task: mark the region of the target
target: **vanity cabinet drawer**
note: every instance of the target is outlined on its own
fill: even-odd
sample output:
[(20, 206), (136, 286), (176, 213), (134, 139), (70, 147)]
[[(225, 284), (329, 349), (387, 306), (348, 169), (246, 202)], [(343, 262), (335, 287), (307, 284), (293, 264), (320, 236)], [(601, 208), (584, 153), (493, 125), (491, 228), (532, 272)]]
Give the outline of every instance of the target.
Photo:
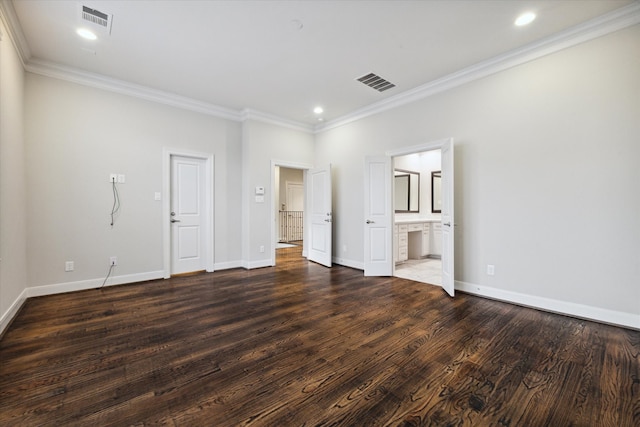
[(408, 224), (407, 227), (407, 231), (409, 232), (422, 231), (423, 229), (423, 224), (421, 223), (419, 224)]
[(433, 230), (431, 237), (431, 254), (437, 256), (442, 256), (442, 224), (439, 222), (432, 224)]
[(407, 247), (408, 241), (407, 224), (398, 224), (394, 226), (394, 256), (395, 262), (405, 262), (408, 258), (408, 251)]

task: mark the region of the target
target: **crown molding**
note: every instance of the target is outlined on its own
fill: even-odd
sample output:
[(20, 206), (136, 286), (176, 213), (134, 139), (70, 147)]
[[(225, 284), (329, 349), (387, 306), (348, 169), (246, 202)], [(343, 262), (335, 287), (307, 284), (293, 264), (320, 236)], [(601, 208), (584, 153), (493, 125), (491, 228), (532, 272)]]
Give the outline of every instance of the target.
[(163, 91), (94, 73), (89, 72), (47, 61), (36, 59), (32, 59), (25, 64), (25, 69), (30, 72), (53, 78), (134, 97), (161, 104), (239, 122), (250, 120), (256, 120), (308, 133), (313, 133), (314, 127), (309, 125), (284, 118), (271, 114), (252, 109), (237, 110), (228, 108)]
[(307, 124), (287, 119), (253, 109), (245, 108), (247, 109), (242, 110), (241, 119), (242, 121), (251, 120), (255, 120), (276, 125), (307, 133), (314, 133), (314, 126)]
[(551, 36), (435, 80), (415, 88), (356, 110), (349, 114), (318, 125), (309, 125), (248, 108), (241, 111), (220, 106), (167, 92), (42, 60), (33, 59), (13, 6), (10, 0), (0, 0), (0, 17), (26, 71), (87, 86), (131, 96), (166, 105), (235, 121), (256, 120), (281, 126), (304, 132), (320, 133), (379, 113), (405, 105), (556, 52), (567, 48), (640, 23), (640, 0), (636, 0), (631, 4)]
[[(94, 73), (89, 72), (48, 61), (33, 58), (11, 0), (0, 0), (0, 19), (15, 47), (24, 69), (29, 72), (53, 78), (100, 89), (138, 98), (157, 103), (213, 116), (238, 122), (251, 119), (270, 123), (309, 133), (313, 131), (313, 126), (308, 125), (255, 110), (247, 109), (241, 111), (228, 108), (140, 85)], [(0, 39), (4, 38), (5, 33), (0, 33)]]
[(24, 67), (31, 56), (31, 53), (23, 33), (12, 2), (8, 0), (0, 0), (0, 19), (6, 30), (16, 50), (21, 62)]
[(84, 71), (50, 62), (32, 58), (25, 66), (26, 70), (33, 73), (117, 93), (179, 108), (235, 121), (241, 121), (241, 115), (238, 111), (167, 92), (94, 73)]
[(109, 77), (95, 73), (92, 73), (50, 62), (33, 58), (11, 1), (7, 0), (0, 0), (0, 17), (15, 46), (23, 66), (26, 71), (74, 83), (135, 97), (162, 104), (235, 121), (241, 121), (241, 113), (238, 111), (167, 92)]
[(596, 18), (530, 44), (474, 65), (399, 94), (359, 109), (349, 114), (316, 126), (315, 133), (321, 133), (370, 116), (408, 104), (505, 70), (582, 43), (640, 23), (640, 1), (636, 0), (631, 4)]

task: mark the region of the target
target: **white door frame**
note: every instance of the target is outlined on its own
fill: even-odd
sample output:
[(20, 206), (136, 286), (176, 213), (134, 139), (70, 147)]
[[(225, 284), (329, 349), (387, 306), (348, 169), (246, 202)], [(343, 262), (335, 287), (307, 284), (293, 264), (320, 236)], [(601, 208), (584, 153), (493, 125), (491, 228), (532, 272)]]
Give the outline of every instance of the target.
[[(454, 138), (446, 138), (438, 140), (413, 146), (387, 151), (385, 154), (393, 159), (395, 157), (440, 149), (446, 144), (452, 142)], [(393, 273), (395, 276), (395, 262), (392, 262), (393, 268)], [(391, 205), (392, 215), (396, 214), (393, 210), (393, 204)], [(392, 187), (392, 193), (393, 191), (393, 185)], [(391, 248), (393, 252), (393, 246)], [(392, 240), (391, 245), (393, 245)], [(392, 196), (393, 199), (393, 193)]]
[(279, 207), (275, 195), (275, 189), (279, 184), (275, 179), (275, 167), (282, 167), (294, 169), (298, 169), (303, 171), (303, 180), (305, 195), (304, 201), (305, 205), (303, 220), (303, 249), (302, 256), (307, 257), (307, 232), (308, 228), (307, 207), (307, 196), (308, 192), (307, 183), (307, 172), (314, 167), (310, 164), (271, 159), (270, 180), (273, 191), (269, 192), (271, 211), (271, 235), (270, 244), (271, 266), (276, 266), (276, 246), (278, 239), (276, 227), (277, 220), (276, 213)]
[(163, 261), (164, 279), (171, 278), (171, 225), (170, 221), (171, 201), (171, 157), (176, 156), (187, 157), (205, 160), (205, 206), (206, 206), (204, 218), (205, 250), (205, 268), (207, 272), (214, 272), (214, 155), (210, 153), (188, 151), (177, 149), (163, 148), (162, 161), (163, 168), (162, 177), (162, 199)]

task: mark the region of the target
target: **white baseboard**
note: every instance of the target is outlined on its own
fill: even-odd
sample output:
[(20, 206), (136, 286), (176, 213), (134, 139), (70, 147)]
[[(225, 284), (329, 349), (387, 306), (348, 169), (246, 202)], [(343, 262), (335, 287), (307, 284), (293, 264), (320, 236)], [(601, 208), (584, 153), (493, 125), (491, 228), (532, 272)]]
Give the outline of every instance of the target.
[[(100, 287), (104, 281), (104, 278), (86, 280), (38, 286), (26, 288), (0, 318), (0, 333), (1, 335), (17, 314), (20, 308), (27, 298), (90, 289), (94, 289)], [(104, 286), (111, 286), (139, 282), (164, 278), (164, 271), (149, 272), (134, 274), (109, 277)]]
[(542, 297), (529, 295), (460, 281), (455, 281), (455, 289), (464, 292), (488, 298), (551, 312), (613, 325), (626, 327), (640, 330), (640, 314), (621, 312), (590, 306), (563, 301)]
[(333, 257), (332, 260), (333, 263), (336, 264), (360, 270), (364, 270), (364, 263), (362, 262), (351, 260), (346, 259), (338, 257)]
[[(104, 277), (86, 280), (39, 286), (27, 288), (27, 297), (33, 297), (47, 295), (90, 289), (94, 289), (100, 287), (104, 281)], [(159, 279), (164, 279), (164, 271), (149, 272), (109, 277), (104, 286), (110, 286)]]
[[(509, 291), (460, 281), (455, 281), (456, 290), (479, 296), (575, 317), (640, 330), (640, 314), (621, 312), (590, 306)], [(55, 284), (27, 288), (19, 295), (6, 312), (0, 316), (0, 335), (6, 329), (23, 305), (27, 298), (96, 288), (102, 285), (103, 278)], [(164, 278), (163, 270), (136, 274), (109, 277), (105, 286), (111, 286)], [(216, 269), (226, 269), (242, 267), (250, 269), (272, 266), (270, 260), (263, 260), (250, 263), (236, 261), (216, 264)], [(341, 258), (333, 258), (333, 263), (360, 270), (364, 269), (363, 263)]]
[(27, 298), (27, 288), (21, 292), (21, 293), (11, 305), (7, 311), (0, 316), (0, 335), (4, 332), (16, 315), (26, 300)]
[(243, 262), (239, 260), (235, 261), (231, 261), (218, 263), (215, 263), (214, 267), (215, 271), (222, 270), (237, 268), (243, 268)]
[(246, 269), (251, 269), (267, 267), (271, 267), (272, 263), (271, 259), (265, 259), (261, 260), (253, 261), (246, 262), (248, 261), (242, 261), (242, 263), (241, 267), (245, 268)]

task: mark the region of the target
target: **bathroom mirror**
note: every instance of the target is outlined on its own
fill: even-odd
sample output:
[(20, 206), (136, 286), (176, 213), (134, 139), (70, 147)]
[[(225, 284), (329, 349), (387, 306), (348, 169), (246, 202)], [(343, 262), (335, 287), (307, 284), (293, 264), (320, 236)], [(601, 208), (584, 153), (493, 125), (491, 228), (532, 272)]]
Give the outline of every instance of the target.
[(435, 171), (431, 173), (431, 209), (432, 213), (441, 213), (442, 200), (441, 189), (441, 171)]
[(395, 169), (394, 184), (394, 192), (395, 196), (394, 205), (396, 213), (415, 213), (419, 212), (419, 199), (420, 189), (419, 185), (420, 179), (420, 173), (398, 169)]

